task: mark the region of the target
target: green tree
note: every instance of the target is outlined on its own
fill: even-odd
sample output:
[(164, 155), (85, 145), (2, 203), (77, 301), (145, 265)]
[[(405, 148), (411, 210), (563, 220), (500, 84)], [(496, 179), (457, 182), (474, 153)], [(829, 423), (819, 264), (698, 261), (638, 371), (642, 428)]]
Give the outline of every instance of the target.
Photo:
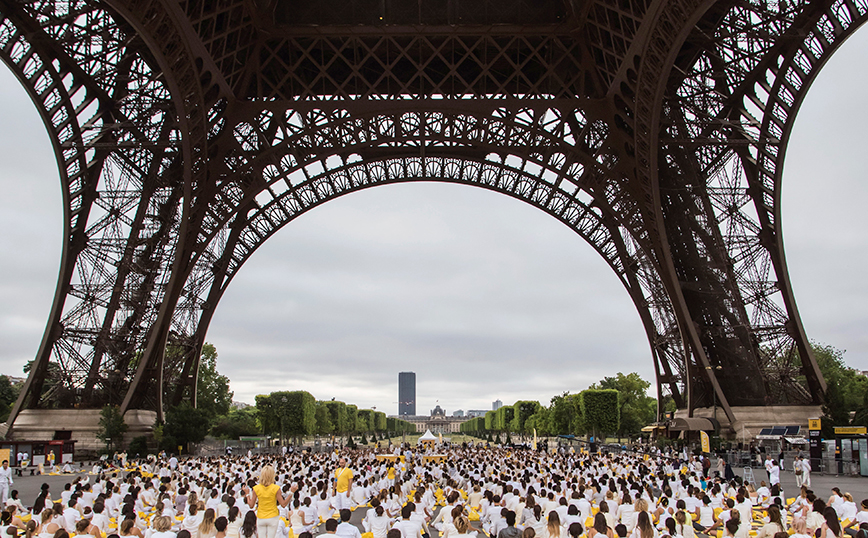
[(316, 432), (319, 435), (327, 435), (334, 432), (334, 426), (332, 422), (328, 407), (326, 406), (326, 402), (321, 401), (317, 401), (315, 410)]
[(255, 407), (248, 407), (243, 409), (231, 409), (227, 415), (217, 417), (212, 425), (211, 434), (220, 439), (237, 439), (242, 436), (255, 436), (261, 432), (261, 428), (257, 418), (257, 412)]
[(229, 378), (217, 372), (217, 359), (218, 355), (215, 346), (209, 343), (204, 343), (201, 352), (197, 377), (197, 407), (205, 411), (211, 420), (218, 416), (228, 415), (234, 393), (229, 390)]
[(863, 395), (863, 400), (862, 404), (856, 411), (853, 419), (851, 424), (855, 426), (864, 426), (868, 427), (868, 390)]
[(316, 400), (311, 394), (305, 391), (280, 391), (256, 396), (256, 415), (264, 435), (278, 435), (296, 438), (297, 444), (300, 437), (316, 434)]
[(587, 389), (580, 394), (581, 409), (585, 424), (594, 437), (604, 437), (617, 431), (619, 427), (619, 391), (609, 389), (601, 390)]
[(147, 436), (138, 436), (132, 439), (128, 447), (127, 452), (131, 457), (137, 458), (146, 457), (150, 452), (147, 445)]
[(343, 402), (331, 400), (333, 401), (326, 401), (325, 405), (329, 413), (331, 422), (333, 426), (333, 430), (337, 435), (342, 435), (348, 432), (347, 409), (347, 405)]
[(14, 404), (18, 397), (20, 386), (16, 384), (12, 384), (8, 376), (0, 375), (0, 422), (5, 421), (8, 417)]
[(280, 417), (276, 408), (275, 403), (272, 399), (272, 394), (266, 395), (255, 395), (255, 410), (257, 421), (260, 427), (260, 432), (264, 435), (272, 435), (280, 430)]
[(496, 428), (496, 424), (495, 411), (487, 411), (484, 417), (484, 426), (486, 431), (494, 431)]
[(642, 428), (655, 420), (656, 414), (656, 399), (647, 395), (647, 391), (651, 383), (643, 379), (635, 372), (625, 375), (619, 371), (614, 377), (606, 377), (598, 383), (591, 385), (590, 389), (607, 389), (619, 391), (619, 398), (620, 426), (615, 433), (619, 438), (632, 436), (640, 433)]
[(373, 414), (374, 420), (374, 424), (373, 424), (375, 431), (380, 432), (386, 432), (386, 420), (387, 418), (385, 413), (376, 410)]
[[(850, 413), (855, 412), (862, 421), (859, 410), (865, 406), (865, 395), (868, 391), (868, 379), (858, 371), (848, 366), (844, 360), (844, 351), (828, 345), (812, 342), (812, 349), (822, 374), (827, 384), (827, 389), (822, 408), (824, 413), (822, 424), (823, 437), (828, 438), (834, 437), (834, 426), (844, 426), (850, 424)], [(857, 417), (853, 417), (855, 425)]]
[(571, 423), (573, 418), (574, 412), (572, 401), (568, 392), (565, 392), (561, 395), (557, 395), (552, 397), (550, 404), (548, 416), (549, 420), (548, 429), (553, 435), (566, 435), (571, 433)]
[(503, 405), (495, 411), (495, 429), (498, 431), (510, 432), (513, 426), (514, 412), (515, 411), (513, 406), (509, 406)]
[(105, 443), (107, 454), (122, 447), (123, 437), (128, 429), (128, 425), (126, 424), (118, 406), (106, 405), (101, 410), (96, 437)]
[(551, 435), (551, 431), (549, 429), (550, 422), (549, 413), (550, 413), (549, 409), (540, 405), (534, 414), (527, 418), (525, 425), (526, 434), (532, 436), (535, 429), (538, 436), (546, 436)]
[(366, 433), (374, 431), (376, 427), (376, 419), (373, 418), (374, 411), (369, 409), (360, 409), (357, 413), (357, 419), (358, 431), (361, 433)]
[(523, 434), (531, 434), (533, 433), (532, 429), (527, 429), (527, 420), (537, 412), (541, 407), (538, 401), (517, 401), (513, 406), (513, 417), (511, 427), (511, 431)]
[(359, 432), (358, 421), (358, 407), (353, 404), (347, 404), (346, 408), (347, 416), (347, 428), (346, 432), (351, 436)]
[(170, 408), (165, 415), (165, 422), (163, 430), (163, 448), (171, 452), (175, 451), (179, 445), (185, 451), (189, 449), (189, 443), (197, 443), (203, 441), (210, 428), (210, 422), (206, 411), (193, 407), (189, 402), (183, 402), (177, 406)]

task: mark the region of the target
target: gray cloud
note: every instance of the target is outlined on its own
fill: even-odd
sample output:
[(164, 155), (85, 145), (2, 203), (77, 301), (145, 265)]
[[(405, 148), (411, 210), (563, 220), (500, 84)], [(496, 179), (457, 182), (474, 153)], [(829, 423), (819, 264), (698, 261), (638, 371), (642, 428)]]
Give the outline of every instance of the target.
[[(230, 377), (237, 399), (252, 402), (255, 394), (284, 389), (304, 389), (323, 399), (334, 398), (394, 413), (398, 371), (416, 370), (418, 410), (424, 413), (438, 403), (447, 409), (489, 408), (492, 400), (547, 399), (563, 391), (578, 391), (608, 374), (636, 371), (649, 380), (654, 379), (649, 349), (636, 310), (612, 271), (584, 241), (553, 218), (516, 200), (479, 189), (446, 184), (414, 184), (374, 188), (333, 201), (293, 221), (256, 252), (226, 292), (207, 336), (219, 351), (218, 369)], [(790, 273), (809, 337), (847, 350), (849, 364), (865, 369), (868, 364), (868, 286), (864, 279), (867, 215), (861, 206), (868, 197), (864, 160), (866, 109), (861, 104), (868, 73), (851, 67), (868, 65), (868, 34), (859, 31), (824, 69), (803, 107), (790, 143), (783, 193), (783, 219)], [(37, 350), (54, 291), (62, 234), (61, 201), (54, 158), (40, 120), (12, 75), (0, 72), (0, 117), (7, 128), (0, 131), (0, 354), (0, 371), (16, 375)]]

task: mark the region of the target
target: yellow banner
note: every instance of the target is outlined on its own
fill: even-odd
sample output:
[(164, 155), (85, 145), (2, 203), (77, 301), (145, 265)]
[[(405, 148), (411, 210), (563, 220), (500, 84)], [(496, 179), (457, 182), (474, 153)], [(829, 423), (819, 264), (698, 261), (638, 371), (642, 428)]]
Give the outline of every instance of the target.
[(834, 430), (835, 434), (864, 434), (868, 433), (868, 428), (864, 427), (835, 427)]
[(710, 439), (707, 433), (703, 431), (700, 431), (701, 449), (703, 453), (710, 453)]
[(821, 430), (821, 419), (809, 419), (808, 424), (809, 430)]

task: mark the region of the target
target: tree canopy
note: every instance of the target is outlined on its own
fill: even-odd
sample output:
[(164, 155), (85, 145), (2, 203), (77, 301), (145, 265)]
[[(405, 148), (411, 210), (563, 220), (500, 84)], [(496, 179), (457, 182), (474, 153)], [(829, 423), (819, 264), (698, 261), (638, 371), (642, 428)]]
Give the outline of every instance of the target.
[[(823, 437), (834, 438), (834, 426), (861, 425), (868, 426), (868, 378), (859, 371), (848, 366), (844, 360), (845, 351), (823, 344), (813, 342), (811, 347), (827, 385), (823, 410), (824, 414), (822, 422)], [(854, 413), (852, 421), (849, 416)]]
[(626, 375), (620, 372), (613, 377), (606, 377), (598, 383), (591, 385), (590, 389), (609, 389), (619, 391), (619, 402), (620, 424), (615, 434), (619, 437), (627, 437), (640, 431), (644, 427), (655, 420), (657, 412), (657, 400), (646, 393), (651, 383), (643, 379), (635, 372)]
[(165, 422), (162, 433), (162, 444), (165, 449), (172, 452), (177, 451), (179, 446), (182, 447), (182, 451), (187, 450), (189, 443), (197, 443), (203, 441), (210, 429), (210, 424), (207, 412), (201, 409), (195, 408), (188, 402), (182, 402), (181, 404), (169, 409), (165, 415)]
[(229, 378), (217, 372), (217, 350), (213, 344), (205, 343), (202, 348), (200, 357), (197, 381), (197, 407), (206, 412), (210, 420), (222, 415), (228, 415), (234, 393), (229, 390)]

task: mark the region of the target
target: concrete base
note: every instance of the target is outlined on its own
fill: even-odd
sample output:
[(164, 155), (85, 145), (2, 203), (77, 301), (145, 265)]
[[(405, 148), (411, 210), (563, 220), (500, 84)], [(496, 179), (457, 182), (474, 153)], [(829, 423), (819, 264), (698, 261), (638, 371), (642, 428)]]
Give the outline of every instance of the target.
[[(104, 438), (97, 438), (101, 409), (87, 409), (81, 410), (37, 409), (35, 410), (23, 410), (16, 419), (11, 432), (11, 440), (53, 440), (57, 431), (71, 431), (71, 439), (77, 441), (75, 447), (76, 453), (95, 453), (105, 448)], [(141, 436), (152, 437), (156, 416), (155, 411), (139, 410), (130, 410), (123, 416), (129, 430), (124, 434), (124, 447), (134, 438)]]
[[(692, 416), (709, 418), (716, 417), (721, 426), (721, 437), (737, 441), (750, 441), (764, 428), (774, 426), (786, 426), (797, 425), (802, 426), (802, 432), (806, 437), (808, 429), (808, 418), (820, 418), (823, 413), (819, 405), (809, 406), (754, 406), (732, 407), (735, 420), (730, 429), (730, 422), (722, 408), (696, 408)], [(687, 410), (679, 410), (674, 415), (679, 418), (687, 417)]]

